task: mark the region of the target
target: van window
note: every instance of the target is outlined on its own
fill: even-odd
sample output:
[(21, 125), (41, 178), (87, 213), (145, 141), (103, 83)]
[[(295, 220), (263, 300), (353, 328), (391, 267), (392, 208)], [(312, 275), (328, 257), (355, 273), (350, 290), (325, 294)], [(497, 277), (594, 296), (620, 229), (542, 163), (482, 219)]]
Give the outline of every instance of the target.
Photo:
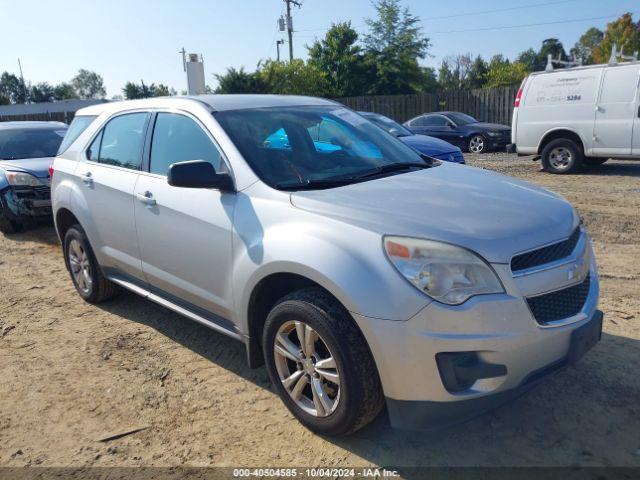
[(166, 175), (170, 165), (178, 162), (194, 160), (203, 160), (212, 164), (216, 171), (220, 171), (221, 154), (205, 131), (192, 119), (183, 115), (168, 113), (158, 113), (153, 134), (150, 159), (150, 172), (160, 175)]
[[(146, 124), (149, 113), (133, 113), (117, 116), (108, 122), (91, 146), (87, 153), (89, 159), (101, 163), (131, 169), (138, 169), (140, 165)], [(101, 142), (96, 154), (97, 145), (96, 140), (101, 137)]]
[(600, 103), (624, 103), (633, 101), (638, 82), (638, 67), (614, 67), (605, 69), (604, 79), (600, 99)]
[(59, 155), (67, 150), (71, 145), (86, 129), (93, 121), (97, 116), (76, 116), (71, 123), (67, 130), (63, 140), (58, 149), (57, 155)]

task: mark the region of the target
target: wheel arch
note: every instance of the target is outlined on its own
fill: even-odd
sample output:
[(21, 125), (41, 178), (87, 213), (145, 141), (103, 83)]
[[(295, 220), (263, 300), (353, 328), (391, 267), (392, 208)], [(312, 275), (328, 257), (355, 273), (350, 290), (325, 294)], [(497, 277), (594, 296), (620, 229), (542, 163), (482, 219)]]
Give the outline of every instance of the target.
[(64, 238), (67, 232), (72, 225), (76, 224), (80, 224), (80, 222), (76, 216), (68, 209), (63, 207), (57, 210), (55, 215), (54, 220), (56, 231), (61, 242), (64, 242)]
[(537, 148), (537, 154), (541, 155), (545, 147), (552, 141), (558, 139), (568, 139), (574, 141), (582, 151), (583, 155), (585, 152), (585, 143), (581, 136), (574, 130), (567, 128), (557, 128), (548, 131), (542, 136)]

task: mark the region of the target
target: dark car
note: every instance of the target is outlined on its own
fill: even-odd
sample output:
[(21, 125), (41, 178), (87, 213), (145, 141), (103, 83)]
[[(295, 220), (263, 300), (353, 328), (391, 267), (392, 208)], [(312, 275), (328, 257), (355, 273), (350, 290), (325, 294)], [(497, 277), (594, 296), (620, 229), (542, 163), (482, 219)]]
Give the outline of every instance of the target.
[(415, 133), (436, 137), (458, 146), (464, 150), (474, 153), (482, 153), (492, 150), (504, 150), (511, 140), (511, 127), (499, 124), (479, 122), (469, 115), (458, 112), (445, 112), (423, 114), (404, 123), (405, 126)]
[(0, 122), (0, 232), (11, 233), (20, 230), (27, 221), (38, 217), (51, 216), (51, 207), (49, 169), (67, 130), (67, 125), (59, 122)]
[(380, 114), (369, 112), (358, 112), (363, 116), (370, 121), (395, 136), (404, 143), (411, 147), (418, 152), (440, 160), (463, 164), (465, 163), (464, 156), (459, 148), (447, 142), (434, 137), (423, 135), (415, 134), (403, 126), (391, 119)]

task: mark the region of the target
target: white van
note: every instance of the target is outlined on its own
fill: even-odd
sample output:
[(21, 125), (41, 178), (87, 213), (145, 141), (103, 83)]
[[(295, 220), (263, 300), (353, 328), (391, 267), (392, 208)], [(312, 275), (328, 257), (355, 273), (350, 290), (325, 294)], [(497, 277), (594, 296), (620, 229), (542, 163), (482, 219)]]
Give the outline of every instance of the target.
[(542, 159), (543, 170), (553, 173), (566, 173), (574, 171), (584, 163), (588, 165), (600, 165), (610, 158), (631, 159), (640, 159), (640, 62), (627, 62), (616, 64), (585, 66), (558, 70), (532, 73), (523, 82), (516, 96), (512, 121), (512, 144), (511, 149), (522, 155), (535, 155)]

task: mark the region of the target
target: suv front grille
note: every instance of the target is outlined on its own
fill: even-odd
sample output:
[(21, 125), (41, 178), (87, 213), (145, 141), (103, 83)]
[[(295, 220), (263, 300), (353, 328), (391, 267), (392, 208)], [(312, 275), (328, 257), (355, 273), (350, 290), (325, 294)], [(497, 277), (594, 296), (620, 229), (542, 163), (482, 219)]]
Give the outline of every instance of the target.
[(568, 239), (528, 252), (514, 256), (511, 261), (511, 269), (513, 273), (528, 269), (556, 261), (569, 256), (575, 248), (580, 238), (581, 232), (580, 227), (577, 227)]
[(557, 291), (526, 299), (530, 309), (537, 322), (542, 325), (546, 325), (552, 322), (568, 318), (578, 314), (582, 309), (589, 293), (590, 285), (590, 275), (588, 274), (582, 283)]

